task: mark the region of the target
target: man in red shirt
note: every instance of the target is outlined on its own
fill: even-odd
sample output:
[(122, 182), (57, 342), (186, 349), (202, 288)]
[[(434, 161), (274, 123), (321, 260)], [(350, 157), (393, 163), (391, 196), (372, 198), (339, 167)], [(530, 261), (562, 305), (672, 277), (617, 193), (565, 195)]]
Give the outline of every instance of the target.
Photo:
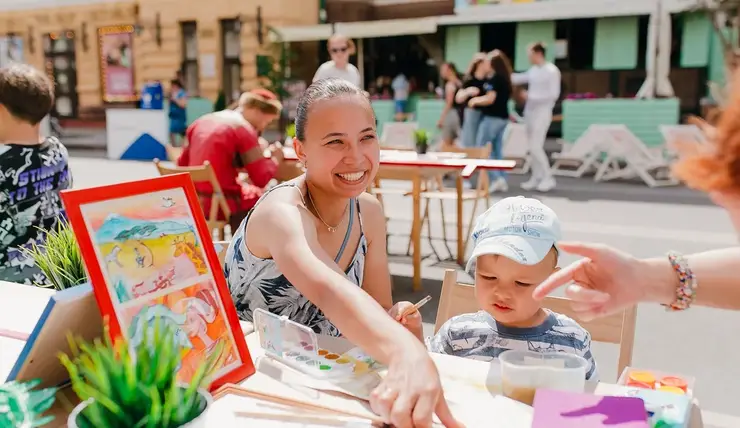
[[(272, 92), (262, 89), (257, 89), (243, 94), (240, 98), (236, 109), (211, 113), (198, 119), (189, 126), (186, 133), (188, 143), (177, 162), (178, 166), (199, 166), (208, 161), (212, 166), (231, 210), (231, 226), (234, 231), (262, 194), (264, 188), (275, 176), (283, 157), (280, 147), (271, 147), (272, 157), (265, 157), (265, 148), (259, 144), (259, 136), (271, 122), (278, 118), (282, 108), (281, 104)], [(201, 197), (201, 204), (205, 213), (209, 213), (211, 196), (214, 191), (209, 183), (197, 183), (196, 188)], [(239, 169), (245, 169), (249, 178), (249, 184), (239, 179)]]

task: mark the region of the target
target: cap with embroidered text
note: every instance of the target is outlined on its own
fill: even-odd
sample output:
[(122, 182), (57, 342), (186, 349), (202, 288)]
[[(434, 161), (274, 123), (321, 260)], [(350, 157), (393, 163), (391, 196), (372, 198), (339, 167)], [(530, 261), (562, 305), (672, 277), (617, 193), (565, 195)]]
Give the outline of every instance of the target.
[(538, 200), (521, 196), (506, 198), (491, 206), (488, 210), (478, 217), (472, 233), (473, 251), (465, 270), (469, 272), (479, 256), (492, 254), (506, 257), (521, 264), (532, 265), (541, 262), (561, 238), (561, 229), (559, 220), (554, 211)]

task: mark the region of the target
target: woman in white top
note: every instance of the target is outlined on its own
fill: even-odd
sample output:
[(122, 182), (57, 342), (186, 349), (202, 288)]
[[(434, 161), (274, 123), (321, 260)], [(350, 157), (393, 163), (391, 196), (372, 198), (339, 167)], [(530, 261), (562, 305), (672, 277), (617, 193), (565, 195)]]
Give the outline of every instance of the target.
[(359, 88), (363, 87), (359, 70), (352, 64), (349, 61), (350, 56), (356, 53), (356, 48), (354, 42), (345, 36), (337, 34), (333, 34), (328, 40), (327, 46), (331, 59), (320, 66), (316, 72), (312, 82), (324, 79), (331, 78), (337, 78), (348, 81)]

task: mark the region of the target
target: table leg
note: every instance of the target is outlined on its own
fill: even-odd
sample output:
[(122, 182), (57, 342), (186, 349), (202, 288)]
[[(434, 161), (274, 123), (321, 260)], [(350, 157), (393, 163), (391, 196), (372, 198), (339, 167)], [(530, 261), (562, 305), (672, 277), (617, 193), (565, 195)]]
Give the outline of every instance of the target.
[(412, 197), (413, 205), (413, 215), (412, 226), (413, 260), (414, 275), (413, 280), (413, 291), (422, 291), (421, 280), (421, 197), (421, 178), (418, 174), (413, 177)]
[(463, 215), (463, 178), (461, 174), (457, 174), (456, 181), (456, 185), (457, 197), (456, 201), (457, 215), (457, 263), (462, 266), (464, 264), (465, 254), (465, 242), (463, 236), (463, 222), (464, 224)]

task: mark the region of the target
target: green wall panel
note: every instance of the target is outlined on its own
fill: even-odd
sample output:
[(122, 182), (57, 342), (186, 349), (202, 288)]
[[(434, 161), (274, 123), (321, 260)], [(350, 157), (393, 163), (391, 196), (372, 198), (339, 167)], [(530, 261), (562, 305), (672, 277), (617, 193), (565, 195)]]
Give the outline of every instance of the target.
[(675, 98), (665, 99), (603, 99), (581, 100), (567, 100), (563, 102), (563, 137), (566, 141), (575, 142), (591, 124), (624, 124), (639, 138), (648, 146), (658, 146), (664, 143), (659, 129), (659, 125), (671, 125), (678, 124), (679, 118), (679, 100)]
[(459, 71), (465, 70), (470, 62), (474, 54), (480, 52), (480, 29), (477, 24), (472, 26), (455, 26), (447, 27), (446, 31), (445, 46), (445, 61), (454, 63)]
[(522, 71), (527, 70), (530, 66), (527, 53), (529, 45), (534, 42), (544, 42), (547, 48), (546, 55), (548, 60), (553, 62), (555, 53), (554, 45), (555, 37), (555, 21), (530, 21), (526, 22), (521, 22), (517, 24), (516, 37), (516, 43), (514, 63), (515, 71)]
[(601, 18), (596, 20), (594, 47), (594, 56), (593, 67), (597, 70), (628, 70), (636, 68), (637, 64), (638, 46), (638, 17), (629, 16), (627, 17), (619, 17)]
[(709, 63), (711, 44), (711, 40), (713, 29), (710, 21), (705, 13), (701, 12), (695, 13), (685, 13), (679, 18), (683, 20), (683, 25), (680, 65), (687, 68), (696, 67), (706, 67)]

